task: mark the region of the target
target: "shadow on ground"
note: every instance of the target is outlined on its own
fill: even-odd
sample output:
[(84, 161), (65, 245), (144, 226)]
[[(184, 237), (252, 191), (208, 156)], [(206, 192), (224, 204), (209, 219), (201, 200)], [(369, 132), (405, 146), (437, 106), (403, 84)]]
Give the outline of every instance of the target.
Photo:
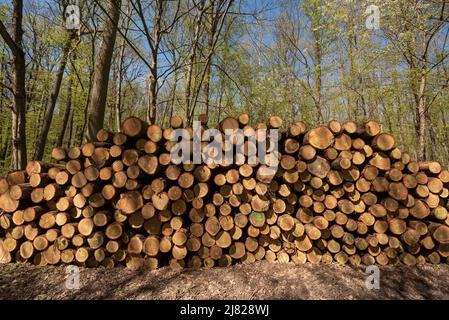
[(80, 268), (80, 290), (66, 289), (66, 267), (39, 267), (26, 264), (14, 264), (0, 265), (0, 299), (296, 299), (449, 299), (449, 265), (425, 265), (413, 267), (401, 266), (380, 267), (380, 289), (368, 290), (365, 283), (368, 276), (364, 268), (334, 265), (318, 265), (306, 264), (299, 266), (291, 264), (277, 264), (264, 261), (249, 265), (237, 265), (227, 268), (217, 268), (201, 270), (188, 270), (176, 271), (166, 267), (153, 271), (133, 271), (120, 267), (109, 269), (102, 268), (94, 269)]

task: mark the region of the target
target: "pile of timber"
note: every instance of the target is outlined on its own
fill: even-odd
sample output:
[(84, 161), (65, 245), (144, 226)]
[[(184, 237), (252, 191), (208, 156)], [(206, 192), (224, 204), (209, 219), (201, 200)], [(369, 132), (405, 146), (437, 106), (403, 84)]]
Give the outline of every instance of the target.
[[(226, 118), (218, 125), (220, 130), (241, 128), (245, 133), (255, 129), (280, 129), (278, 137), (278, 169), (274, 172), (261, 163), (247, 164), (172, 164), (170, 152), (177, 142), (171, 140), (174, 129), (183, 128), (183, 119), (177, 115), (173, 117), (168, 128), (150, 125), (135, 117), (128, 118), (123, 123), (121, 132), (113, 133), (100, 129), (96, 141), (78, 147), (52, 149), (53, 165), (31, 160), (24, 171), (10, 172), (0, 183), (0, 262), (32, 262), (37, 265), (76, 264), (90, 267), (124, 265), (134, 269), (144, 267), (152, 269), (168, 264), (174, 268), (228, 266), (235, 262), (248, 263), (264, 259), (272, 262), (362, 264), (415, 264), (449, 262), (449, 219), (448, 215), (449, 171), (443, 169), (438, 162), (412, 162), (410, 155), (396, 147), (394, 137), (381, 131), (380, 125), (372, 120), (362, 123), (330, 121), (327, 125), (308, 130), (303, 122), (296, 122), (283, 130), (281, 118), (275, 116), (251, 128), (248, 115), (244, 114), (236, 118)], [(243, 143), (245, 158), (256, 146), (248, 140)], [(265, 139), (266, 144), (273, 145), (266, 136), (256, 134), (257, 141)], [(192, 128), (185, 128), (186, 135), (192, 140)]]

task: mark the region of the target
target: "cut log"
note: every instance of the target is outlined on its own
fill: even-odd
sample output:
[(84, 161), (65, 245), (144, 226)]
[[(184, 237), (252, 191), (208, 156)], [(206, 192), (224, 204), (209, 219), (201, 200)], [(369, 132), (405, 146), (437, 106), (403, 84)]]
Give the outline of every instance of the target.
[(122, 132), (126, 135), (130, 137), (143, 137), (146, 135), (146, 131), (148, 126), (145, 122), (138, 118), (134, 117), (130, 117), (126, 119), (125, 119), (122, 125)]
[(317, 149), (323, 150), (331, 146), (334, 141), (334, 136), (330, 130), (326, 127), (325, 126), (321, 126), (311, 130), (307, 132), (304, 139), (304, 143), (309, 144), (311, 145)]

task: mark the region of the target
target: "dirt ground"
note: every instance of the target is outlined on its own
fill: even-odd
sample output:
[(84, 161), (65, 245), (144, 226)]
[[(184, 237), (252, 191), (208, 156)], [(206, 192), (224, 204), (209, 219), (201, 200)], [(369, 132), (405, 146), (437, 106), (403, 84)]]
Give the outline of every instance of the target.
[(365, 283), (368, 275), (363, 268), (333, 265), (316, 265), (308, 264), (297, 266), (290, 264), (274, 264), (264, 261), (249, 265), (237, 265), (227, 268), (216, 268), (205, 270), (190, 270), (176, 271), (166, 267), (153, 271), (133, 271), (120, 267), (109, 269), (102, 268), (94, 269), (80, 268), (80, 289), (66, 289), (66, 267), (38, 267), (26, 264), (14, 264), (0, 265), (0, 299), (215, 299), (449, 299), (449, 265), (426, 265), (414, 267), (398, 266), (380, 267), (380, 289), (367, 290)]

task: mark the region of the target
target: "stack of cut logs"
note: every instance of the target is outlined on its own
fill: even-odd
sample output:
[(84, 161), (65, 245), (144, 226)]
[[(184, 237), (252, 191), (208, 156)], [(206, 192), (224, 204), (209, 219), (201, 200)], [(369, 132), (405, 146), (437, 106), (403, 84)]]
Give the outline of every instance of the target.
[[(275, 143), (257, 129), (279, 129), (277, 153), (272, 152), (280, 162), (276, 172), (257, 161), (251, 165), (245, 161), (256, 147), (254, 140), (230, 139), (231, 143), (224, 143), (225, 151), (242, 142), (244, 155), (232, 163), (173, 164), (170, 154), (177, 142), (172, 140), (174, 129), (183, 128), (183, 119), (178, 116), (171, 117), (169, 128), (150, 125), (135, 117), (127, 118), (123, 123), (121, 132), (113, 133), (103, 129), (97, 133), (97, 142), (87, 143), (80, 147), (52, 149), (53, 165), (31, 160), (24, 171), (10, 172), (0, 183), (0, 262), (32, 262), (37, 265), (74, 264), (91, 267), (125, 265), (133, 269), (144, 267), (152, 269), (168, 264), (174, 268), (228, 266), (235, 262), (248, 263), (264, 259), (272, 262), (361, 264), (370, 265), (440, 263), (449, 261), (449, 218), (448, 213), (449, 173), (436, 162), (413, 162), (409, 154), (398, 149), (392, 136), (382, 132), (379, 124), (373, 121), (362, 123), (330, 121), (327, 125), (308, 130), (302, 121), (282, 130), (282, 119), (273, 115), (267, 122), (250, 127), (248, 115), (244, 114), (236, 118), (229, 117), (220, 122), (219, 130), (238, 129), (272, 149)], [(193, 139), (193, 128), (185, 128), (184, 136)], [(200, 130), (206, 130), (205, 117), (200, 118), (204, 121)]]

